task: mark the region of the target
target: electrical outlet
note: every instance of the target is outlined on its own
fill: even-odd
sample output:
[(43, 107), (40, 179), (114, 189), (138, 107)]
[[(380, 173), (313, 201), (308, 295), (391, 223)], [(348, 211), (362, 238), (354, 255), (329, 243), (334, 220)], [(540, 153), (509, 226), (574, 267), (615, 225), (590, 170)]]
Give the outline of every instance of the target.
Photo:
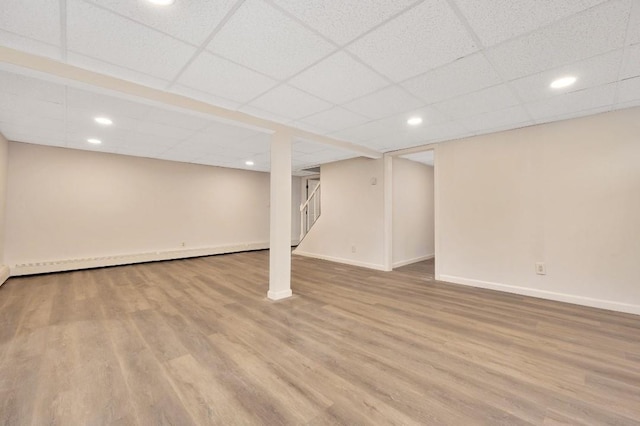
[(351, 246), (351, 251), (352, 253), (356, 253), (356, 246), (354, 245)]
[(535, 265), (536, 274), (541, 275), (546, 275), (546, 268), (544, 263), (542, 262), (537, 262)]
[(185, 242), (181, 242), (181, 247), (185, 247)]

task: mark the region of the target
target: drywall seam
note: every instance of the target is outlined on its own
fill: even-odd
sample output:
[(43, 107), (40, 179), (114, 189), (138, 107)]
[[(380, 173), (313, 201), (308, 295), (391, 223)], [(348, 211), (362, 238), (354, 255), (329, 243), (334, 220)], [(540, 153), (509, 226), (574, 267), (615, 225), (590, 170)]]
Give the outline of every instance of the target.
[(419, 262), (431, 259), (435, 257), (435, 254), (429, 254), (431, 255), (426, 255), (410, 259), (403, 260), (393, 263), (393, 268), (395, 268), (400, 267)]
[(330, 256), (300, 251), (296, 249), (293, 252), (293, 254), (302, 256), (324, 260), (361, 267), (382, 271), (386, 271), (385, 265), (376, 264), (349, 259)]
[(626, 313), (640, 315), (640, 305), (636, 305), (607, 300), (542, 290), (499, 283), (490, 282), (443, 274), (440, 277), (440, 281), (469, 286), (494, 290), (544, 299), (609, 310)]
[(34, 274), (66, 271), (111, 266), (158, 261), (181, 259), (187, 258), (239, 252), (245, 251), (269, 249), (269, 241), (252, 243), (192, 249), (152, 252), (146, 253), (128, 254), (80, 259), (57, 260), (53, 261), (14, 265), (10, 267), (10, 276), (18, 276)]

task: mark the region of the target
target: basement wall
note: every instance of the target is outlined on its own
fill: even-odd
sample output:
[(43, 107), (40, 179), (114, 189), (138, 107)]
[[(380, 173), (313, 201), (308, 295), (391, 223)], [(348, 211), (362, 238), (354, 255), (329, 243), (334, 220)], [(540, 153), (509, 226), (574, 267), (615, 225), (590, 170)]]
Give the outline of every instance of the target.
[[(640, 107), (444, 143), (438, 146), (436, 162), (436, 181), (439, 187), (439, 248), (436, 259), (441, 280), (574, 303), (640, 314)], [(544, 262), (547, 275), (536, 275), (535, 262)]]
[(376, 160), (363, 158), (356, 158), (327, 164), (321, 165), (321, 215), (309, 232), (294, 252), (296, 254), (376, 269), (384, 270), (384, 249), (383, 240), (384, 218), (384, 170), (383, 159)]
[(392, 214), (392, 256), (394, 268), (431, 258), (435, 255), (434, 234), (434, 168), (430, 166), (394, 156), (392, 167), (392, 197), (393, 201)]
[[(186, 257), (265, 248), (269, 247), (269, 173), (256, 172), (94, 152), (10, 142), (9, 147), (7, 203), (5, 230), (5, 263), (11, 267), (12, 275)], [(300, 178), (293, 178), (293, 211), (300, 203)], [(292, 239), (299, 237), (299, 220), (293, 216)]]

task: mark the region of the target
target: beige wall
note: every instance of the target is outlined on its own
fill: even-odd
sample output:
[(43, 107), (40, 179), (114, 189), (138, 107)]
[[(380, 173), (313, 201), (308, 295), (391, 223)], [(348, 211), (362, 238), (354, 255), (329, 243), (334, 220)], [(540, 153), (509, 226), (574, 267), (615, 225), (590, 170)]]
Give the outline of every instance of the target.
[[(321, 166), (321, 216), (296, 250), (296, 253), (351, 264), (380, 269), (384, 268), (383, 232), (384, 222), (383, 211), (384, 203), (383, 160), (358, 158), (327, 164)], [(371, 184), (375, 178), (375, 185)]]
[[(237, 249), (262, 247), (269, 242), (269, 173), (263, 173), (42, 146), (10, 142), (9, 150), (8, 185), (6, 219), (6, 261), (12, 268), (17, 264), (129, 254), (227, 247)], [(294, 205), (299, 204), (299, 178), (294, 178)], [(297, 236), (299, 224), (294, 220), (293, 237)]]
[(392, 194), (393, 200), (392, 221), (392, 252), (393, 266), (396, 267), (419, 261), (433, 256), (435, 251), (434, 242), (434, 178), (433, 167), (406, 159), (394, 157), (392, 167)]
[[(640, 107), (595, 116), (537, 126), (441, 144), (438, 148), (436, 163), (439, 192), (439, 274), (443, 280), (630, 312), (640, 313)], [(534, 262), (546, 262), (547, 275), (535, 275)]]

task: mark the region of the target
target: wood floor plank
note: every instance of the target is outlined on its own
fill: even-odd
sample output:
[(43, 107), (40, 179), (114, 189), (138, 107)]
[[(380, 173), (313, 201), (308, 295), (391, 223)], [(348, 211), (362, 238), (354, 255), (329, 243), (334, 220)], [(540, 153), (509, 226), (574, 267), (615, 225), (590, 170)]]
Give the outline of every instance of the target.
[(268, 252), (262, 251), (10, 279), (0, 289), (0, 423), (9, 425), (40, 424), (203, 425), (298, 425), (477, 425), (640, 425), (640, 317), (632, 315), (433, 281), (433, 259), (384, 272), (294, 256), (292, 278), (294, 297), (277, 302), (267, 300)]

